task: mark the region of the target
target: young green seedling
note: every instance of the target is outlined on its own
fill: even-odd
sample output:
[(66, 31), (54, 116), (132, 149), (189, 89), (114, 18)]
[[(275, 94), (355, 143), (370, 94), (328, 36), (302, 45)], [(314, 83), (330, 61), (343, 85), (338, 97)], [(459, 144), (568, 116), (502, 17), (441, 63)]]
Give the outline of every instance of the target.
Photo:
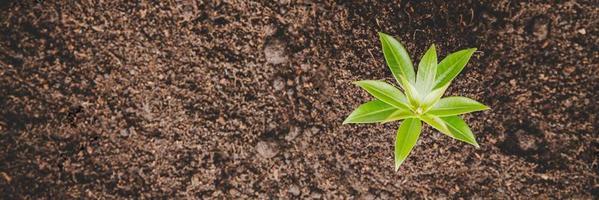
[(421, 121), (423, 121), (442, 133), (461, 141), (479, 147), (472, 132), (464, 120), (457, 115), (489, 109), (489, 107), (469, 98), (456, 96), (441, 98), (451, 82), (463, 69), (476, 49), (472, 48), (459, 51), (450, 54), (439, 63), (437, 63), (437, 56), (434, 44), (428, 49), (420, 61), (417, 73), (415, 73), (411, 60), (406, 50), (399, 41), (384, 33), (379, 33), (379, 37), (382, 44), (383, 53), (387, 64), (399, 85), (404, 90), (405, 94), (392, 85), (382, 81), (372, 80), (354, 82), (377, 99), (361, 105), (348, 116), (343, 123), (384, 123), (399, 120), (403, 120), (398, 129), (395, 144), (395, 169), (397, 170), (407, 157), (418, 139), (421, 131)]

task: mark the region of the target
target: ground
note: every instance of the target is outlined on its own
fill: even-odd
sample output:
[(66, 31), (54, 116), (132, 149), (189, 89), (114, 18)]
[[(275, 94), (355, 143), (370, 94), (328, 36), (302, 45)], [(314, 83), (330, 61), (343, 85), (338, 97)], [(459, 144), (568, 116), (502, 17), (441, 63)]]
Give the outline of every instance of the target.
[[(599, 8), (591, 1), (567, 1), (558, 3), (495, 1), (325, 1), (210, 1), (36, 1), (27, 0), (0, 2), (0, 199), (31, 199), (214, 198), (252, 198), (395, 199), (400, 197), (457, 198), (597, 198), (599, 194), (599, 118)], [(446, 94), (466, 96), (487, 104), (493, 109), (464, 116), (481, 144), (479, 149), (451, 139), (426, 126), (416, 147), (398, 171), (393, 168), (393, 144), (398, 123), (357, 125), (341, 125), (344, 119), (355, 107), (373, 98), (350, 82), (358, 80), (379, 79), (393, 82), (390, 71), (386, 68), (377, 36), (378, 30), (393, 35), (402, 41), (416, 62), (430, 44), (435, 43), (441, 57), (460, 49), (475, 47), (479, 49)]]

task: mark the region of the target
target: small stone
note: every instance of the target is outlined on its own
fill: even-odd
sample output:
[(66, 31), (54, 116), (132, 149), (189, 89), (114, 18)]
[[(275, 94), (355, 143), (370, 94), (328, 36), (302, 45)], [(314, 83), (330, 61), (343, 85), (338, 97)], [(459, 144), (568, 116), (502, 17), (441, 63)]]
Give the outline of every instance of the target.
[(191, 185), (192, 187), (196, 187), (200, 185), (201, 183), (201, 177), (200, 177), (196, 175), (194, 175), (193, 177), (192, 175), (191, 181)]
[(322, 196), (322, 194), (318, 192), (312, 192), (310, 197), (313, 199), (320, 199)]
[(234, 189), (230, 189), (229, 192), (229, 194), (233, 196), (238, 196), (240, 194), (239, 191), (233, 188)]
[(583, 27), (581, 30), (580, 28), (577, 32), (583, 35), (587, 34), (586, 33), (586, 31)]
[(509, 81), (510, 85), (513, 87), (515, 87), (517, 83), (518, 82), (514, 79), (513, 79)]
[(320, 129), (316, 127), (313, 127), (309, 130), (311, 130), (312, 134), (316, 134), (320, 132)]
[(88, 146), (87, 145), (86, 150), (88, 154), (93, 154), (94, 152), (94, 150), (92, 146)]
[(540, 175), (543, 180), (548, 180), (549, 178), (546, 174), (542, 174)]
[(127, 129), (124, 129), (120, 130), (120, 135), (124, 137), (130, 136), (129, 135), (129, 133)]
[(273, 83), (273, 89), (274, 87), (275, 91), (279, 91), (283, 89), (285, 87), (285, 83), (280, 79), (275, 79)]
[(220, 85), (226, 85), (228, 81), (226, 80), (228, 79), (223, 79), (225, 78), (219, 80), (219, 82)]
[(289, 193), (295, 196), (297, 196), (301, 194), (300, 188), (296, 185), (294, 184), (290, 186), (288, 190)]
[(527, 151), (535, 151), (539, 148), (537, 138), (529, 133), (521, 129), (517, 131), (516, 131), (515, 135), (516, 134), (518, 138), (518, 144), (521, 149)]
[(295, 139), (300, 133), (300, 128), (294, 126), (290, 128), (289, 133), (285, 136), (285, 140), (287, 141), (291, 141)]
[(549, 33), (549, 26), (547, 21), (543, 18), (538, 18), (540, 19), (536, 19), (533, 23), (532, 30), (533, 31), (532, 33), (537, 39), (538, 40), (542, 40), (546, 39)]
[(267, 129), (269, 131), (271, 131), (275, 129), (280, 125), (274, 121), (270, 121), (272, 122), (269, 122)]
[(255, 148), (259, 155), (264, 158), (271, 158), (277, 155), (278, 151), (274, 144), (268, 142), (260, 141), (262, 142), (258, 142)]
[(571, 100), (570, 99), (566, 99), (564, 102), (564, 106), (568, 108), (572, 106), (573, 104)]
[(0, 172), (0, 174), (6, 181), (6, 182), (10, 183), (12, 181), (12, 177), (10, 177), (7, 173), (3, 172)]
[(224, 125), (225, 124), (225, 120), (224, 117), (220, 116), (217, 120), (217, 123), (221, 125)]
[(267, 43), (264, 49), (264, 53), (266, 58), (267, 63), (276, 64), (286, 63), (288, 58), (285, 52), (285, 46), (282, 41), (278, 40), (272, 40)]
[(570, 67), (566, 67), (563, 69), (563, 73), (568, 76), (572, 74), (576, 69), (574, 66), (568, 66)]

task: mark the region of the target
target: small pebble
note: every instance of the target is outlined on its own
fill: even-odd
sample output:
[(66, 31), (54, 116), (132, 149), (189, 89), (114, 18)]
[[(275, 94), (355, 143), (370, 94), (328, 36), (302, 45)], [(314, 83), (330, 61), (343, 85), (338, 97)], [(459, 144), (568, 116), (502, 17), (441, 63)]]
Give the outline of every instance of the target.
[(264, 158), (271, 158), (277, 155), (278, 151), (274, 144), (268, 142), (260, 141), (262, 142), (258, 142), (255, 148), (259, 155)]
[(275, 91), (279, 91), (283, 89), (285, 87), (285, 83), (280, 79), (276, 79), (275, 81), (274, 79), (273, 85), (273, 89), (274, 87)]
[(301, 194), (300, 188), (296, 185), (294, 184), (290, 186), (288, 190), (290, 194), (295, 195), (293, 196), (297, 196)]
[(288, 134), (285, 136), (285, 140), (287, 141), (291, 141), (295, 139), (300, 133), (300, 128), (296, 127), (291, 127)]
[(545, 40), (547, 37), (549, 33), (549, 26), (547, 21), (542, 18), (541, 18), (534, 20), (532, 30), (533, 28), (533, 33), (532, 33), (537, 39), (538, 40)]
[(264, 49), (264, 53), (266, 58), (267, 63), (276, 64), (286, 63), (288, 59), (288, 57), (285, 52), (285, 46), (282, 41), (276, 40), (272, 40), (274, 41), (269, 41), (266, 45)]
[(120, 135), (124, 137), (130, 136), (129, 135), (129, 133), (127, 129), (124, 129), (120, 130)]

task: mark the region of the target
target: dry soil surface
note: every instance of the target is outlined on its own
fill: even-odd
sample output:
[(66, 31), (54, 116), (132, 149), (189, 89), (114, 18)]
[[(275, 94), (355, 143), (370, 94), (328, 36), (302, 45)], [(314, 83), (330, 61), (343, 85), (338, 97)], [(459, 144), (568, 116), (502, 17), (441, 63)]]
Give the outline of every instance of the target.
[[(0, 199), (29, 199), (215, 198), (392, 199), (401, 197), (498, 198), (597, 198), (599, 194), (599, 121), (599, 8), (596, 1), (564, 1), (560, 3), (498, 1), (311, 1), (194, 1), (24, 0), (0, 2)], [(427, 127), (407, 161), (395, 173), (393, 165), (393, 144), (398, 123), (358, 125), (341, 125), (342, 120), (360, 104), (372, 98), (350, 82), (375, 78), (393, 81), (382, 56), (376, 31), (388, 32), (403, 41), (416, 62), (432, 42), (436, 44), (441, 56), (463, 48), (475, 47), (479, 49), (448, 91), (448, 95), (468, 96), (489, 105), (493, 109), (465, 116), (481, 145), (480, 149), (455, 141)]]

